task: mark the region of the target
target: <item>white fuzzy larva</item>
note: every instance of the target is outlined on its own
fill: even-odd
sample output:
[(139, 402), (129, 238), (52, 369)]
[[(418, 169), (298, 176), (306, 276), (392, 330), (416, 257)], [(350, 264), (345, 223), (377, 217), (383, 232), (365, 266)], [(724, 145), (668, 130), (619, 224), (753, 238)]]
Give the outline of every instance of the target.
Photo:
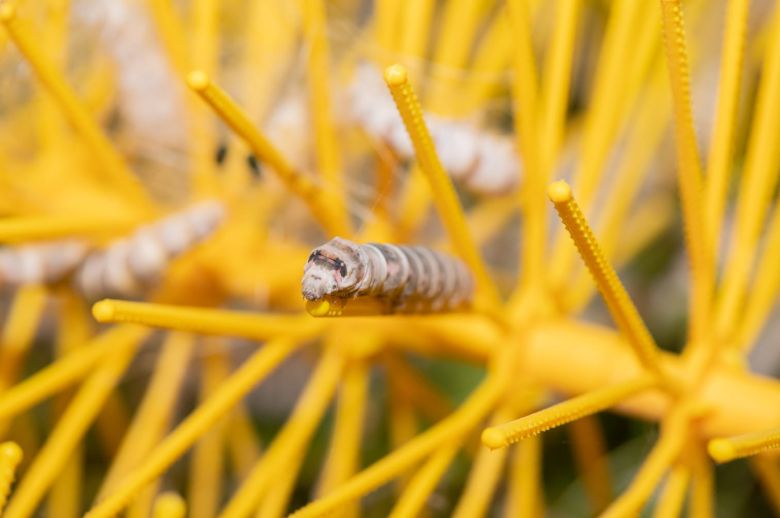
[(474, 288), (473, 278), (464, 263), (458, 259), (421, 246), (403, 246), (377, 243), (359, 244), (337, 237), (313, 250), (305, 266), (301, 292), (306, 300), (315, 301), (327, 298), (345, 300), (361, 296), (376, 297), (386, 302), (392, 311), (410, 313), (453, 310), (467, 306), (472, 300)]
[(75, 240), (68, 240), (0, 248), (0, 283), (15, 286), (26, 284), (41, 284), (58, 282), (74, 270), (84, 258), (88, 252), (88, 244)]
[[(426, 114), (425, 120), (444, 169), (467, 189), (480, 194), (492, 195), (505, 194), (512, 191), (520, 181), (521, 163), (511, 138), (480, 129), (475, 125), (465, 121), (453, 120)], [(370, 64), (362, 63), (356, 68), (355, 77), (348, 91), (346, 106), (352, 120), (371, 136), (387, 145), (401, 158), (406, 160), (413, 158), (414, 152), (412, 144), (379, 71)]]
[(77, 287), (86, 298), (94, 300), (108, 296), (139, 297), (160, 278), (172, 259), (190, 249), (210, 236), (218, 227), (224, 216), (224, 209), (220, 203), (209, 201), (197, 204), (185, 210), (138, 229), (134, 235), (114, 242), (104, 249), (90, 254), (76, 273), (75, 280)]

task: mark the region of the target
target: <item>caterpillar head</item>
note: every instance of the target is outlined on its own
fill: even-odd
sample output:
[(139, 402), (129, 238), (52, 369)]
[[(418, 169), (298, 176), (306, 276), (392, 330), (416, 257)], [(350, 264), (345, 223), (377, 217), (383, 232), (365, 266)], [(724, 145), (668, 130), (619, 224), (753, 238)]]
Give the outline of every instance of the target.
[(327, 243), (313, 250), (309, 257), (305, 267), (302, 283), (302, 292), (305, 299), (310, 300), (319, 300), (326, 296), (345, 297), (352, 295), (357, 291), (364, 275), (366, 258), (360, 246), (342, 238), (336, 237)]

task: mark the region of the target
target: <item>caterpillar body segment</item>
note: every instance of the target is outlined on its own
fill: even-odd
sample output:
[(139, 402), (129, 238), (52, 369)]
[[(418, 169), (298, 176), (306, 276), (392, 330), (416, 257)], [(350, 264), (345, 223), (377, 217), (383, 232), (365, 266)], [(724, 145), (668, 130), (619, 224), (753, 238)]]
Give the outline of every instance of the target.
[(82, 241), (74, 240), (64, 240), (51, 242), (0, 248), (0, 285), (6, 285), (17, 286), (27, 284), (45, 284), (58, 282), (73, 271), (85, 258), (89, 250), (88, 245)]
[[(425, 120), (444, 169), (467, 189), (478, 194), (497, 195), (509, 193), (516, 188), (520, 180), (521, 164), (512, 139), (480, 128), (468, 121), (449, 119), (425, 113)], [(384, 143), (401, 159), (408, 160), (414, 158), (414, 149), (393, 101), (378, 70), (365, 62), (357, 67), (355, 77), (347, 95), (347, 110), (354, 123), (360, 126), (370, 136)]]
[(202, 202), (183, 211), (141, 228), (131, 237), (116, 241), (104, 249), (90, 254), (76, 272), (75, 279), (76, 286), (83, 295), (90, 300), (113, 296), (118, 297), (139, 297), (157, 282), (168, 266), (171, 260), (192, 248), (210, 236), (217, 228), (224, 216), (224, 209), (219, 202)]
[[(316, 316), (334, 316), (345, 314), (420, 313), (455, 310), (466, 306), (473, 300), (474, 282), (468, 269), (460, 260), (421, 246), (403, 246), (377, 243), (359, 244), (337, 237), (313, 250), (305, 266), (302, 284), (302, 292), (310, 313)], [(350, 312), (345, 310), (353, 304), (352, 299), (360, 300)], [(373, 298), (374, 302), (363, 301), (365, 297)]]

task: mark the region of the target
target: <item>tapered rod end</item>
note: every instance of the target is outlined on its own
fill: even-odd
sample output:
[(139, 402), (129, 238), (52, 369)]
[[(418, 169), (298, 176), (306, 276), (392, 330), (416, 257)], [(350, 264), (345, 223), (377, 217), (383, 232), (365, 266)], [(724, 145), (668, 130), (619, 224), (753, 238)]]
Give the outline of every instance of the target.
[(390, 86), (399, 86), (407, 83), (408, 79), (408, 75), (407, 71), (405, 67), (399, 64), (395, 64), (390, 66), (385, 69), (384, 76), (386, 83)]
[(98, 322), (103, 323), (112, 322), (115, 315), (115, 306), (112, 300), (103, 300), (93, 304), (92, 311), (93, 316)]
[(554, 204), (563, 203), (570, 201), (572, 197), (572, 193), (571, 188), (565, 180), (560, 180), (550, 184), (548, 187), (548, 196)]
[(206, 89), (209, 84), (209, 77), (204, 71), (200, 70), (196, 70), (189, 73), (187, 77), (187, 82), (189, 86), (192, 90), (198, 91), (202, 91)]

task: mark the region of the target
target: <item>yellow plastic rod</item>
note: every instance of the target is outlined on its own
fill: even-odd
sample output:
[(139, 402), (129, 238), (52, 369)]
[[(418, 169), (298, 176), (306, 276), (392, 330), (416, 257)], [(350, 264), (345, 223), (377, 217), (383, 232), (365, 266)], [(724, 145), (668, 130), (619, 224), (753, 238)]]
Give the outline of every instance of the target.
[(504, 448), (514, 443), (577, 419), (583, 416), (595, 413), (618, 404), (629, 397), (656, 385), (658, 381), (652, 376), (646, 376), (615, 384), (577, 397), (505, 424), (485, 429), (482, 434), (482, 443), (490, 449)]
[(111, 355), (104, 356), (103, 361), (84, 383), (76, 394), (63, 415), (51, 431), (43, 447), (33, 461), (11, 500), (4, 516), (8, 518), (25, 518), (34, 513), (40, 502), (69, 459), (74, 447), (79, 443), (132, 360), (139, 345), (139, 341), (129, 341), (123, 344), (117, 344)]
[(409, 482), (389, 515), (389, 518), (415, 518), (421, 514), (431, 494), (460, 447), (459, 442), (447, 444), (441, 444), (438, 448), (414, 475)]
[(260, 159), (270, 164), (286, 187), (306, 204), (314, 216), (331, 234), (349, 236), (349, 227), (346, 213), (336, 211), (327, 203), (329, 198), (324, 195), (323, 189), (294, 168), (259, 130), (253, 125), (248, 117), (225, 92), (213, 83), (204, 71), (195, 71), (190, 73), (187, 79), (189, 86), (243, 139)]
[(96, 320), (103, 323), (124, 322), (210, 335), (223, 335), (241, 337), (258, 340), (265, 340), (281, 336), (306, 338), (316, 333), (322, 326), (303, 315), (263, 314), (150, 303), (134, 302), (106, 299), (93, 305), (93, 314)]
[(92, 149), (98, 162), (102, 165), (101, 169), (106, 178), (143, 208), (150, 209), (152, 204), (140, 183), (108, 139), (99, 128), (73, 90), (65, 81), (61, 74), (47, 58), (44, 51), (39, 47), (34, 37), (17, 17), (15, 2), (9, 1), (0, 6), (0, 20), (19, 49), (29, 63), (43, 85), (55, 99), (69, 121)]
[(0, 513), (2, 513), (8, 496), (16, 474), (16, 469), (23, 457), (23, 453), (20, 447), (15, 442), (5, 442), (0, 445)]
[(155, 500), (152, 514), (152, 518), (185, 518), (187, 506), (183, 498), (175, 492), (166, 492), (159, 495)]
[(705, 202), (704, 206), (707, 229), (708, 242), (712, 244), (713, 250), (718, 250), (721, 231), (723, 214), (727, 198), (729, 181), (733, 166), (733, 158), (737, 125), (737, 116), (740, 94), (740, 86), (749, 7), (749, 0), (728, 0), (725, 18), (726, 24), (724, 37), (718, 94), (713, 133), (709, 148), (705, 181)]
[(689, 298), (690, 338), (693, 343), (701, 343), (708, 330), (712, 295), (715, 280), (712, 243), (710, 243), (704, 221), (702, 193), (701, 165), (691, 110), (690, 83), (685, 28), (680, 0), (661, 0), (664, 40), (672, 92), (674, 115), (675, 140), (677, 148), (677, 175), (681, 200), (691, 283), (691, 294)]
[(143, 220), (136, 218), (108, 215), (102, 215), (98, 218), (94, 215), (82, 216), (56, 215), (58, 216), (29, 216), (0, 219), (0, 243), (22, 243), (30, 241), (54, 239), (73, 236), (110, 234), (114, 235), (123, 233), (138, 226)]
[(163, 437), (174, 412), (181, 385), (189, 369), (189, 361), (194, 344), (194, 337), (180, 333), (171, 333), (167, 338), (158, 357), (154, 371), (143, 398), (129, 427), (124, 435), (123, 441), (112, 462), (95, 499), (97, 503), (113, 492), (121, 480), (141, 463), (148, 453)]
[(593, 276), (614, 320), (633, 348), (643, 366), (657, 376), (662, 376), (658, 355), (658, 348), (634, 305), (614, 270), (604, 256), (585, 218), (572, 194), (571, 189), (565, 181), (559, 181), (551, 184), (548, 190), (548, 194), (580, 254), (585, 264)]
[(488, 301), (494, 308), (500, 304), (500, 296), (497, 288), (490, 277), (474, 240), (469, 232), (467, 223), (463, 210), (451, 181), (442, 167), (424, 120), (419, 102), (409, 82), (406, 69), (400, 65), (392, 65), (385, 70), (385, 79), (413, 143), (417, 159), (429, 182), (437, 209), (457, 253), (471, 269), (474, 274), (480, 289)]
[(127, 506), (132, 498), (148, 484), (159, 476), (179, 458), (224, 415), (255, 386), (260, 382), (288, 356), (293, 352), (297, 344), (286, 338), (268, 342), (251, 357), (202, 404), (161, 442), (147, 457), (144, 463), (127, 475), (118, 486), (115, 492), (88, 512), (85, 518), (109, 518), (114, 516)]
[(736, 459), (753, 455), (766, 451), (780, 448), (780, 428), (775, 430), (761, 431), (728, 438), (719, 438), (711, 440), (708, 444), (707, 448), (710, 455), (716, 462), (723, 463), (731, 461)]
[(89, 343), (69, 354), (9, 389), (0, 395), (0, 420), (20, 414), (44, 399), (56, 393), (87, 375), (97, 362), (107, 354), (112, 353), (119, 347), (128, 342), (139, 341), (149, 334), (148, 330), (135, 326), (116, 326), (98, 336)]
[[(219, 518), (246, 518), (268, 494), (273, 480), (280, 472), (289, 469), (296, 473), (300, 465), (290, 466), (290, 459), (301, 459), (309, 440), (331, 400), (343, 372), (344, 357), (333, 348), (325, 352), (296, 405), (292, 415), (267, 451), (221, 513)], [(291, 484), (282, 489), (288, 491), (279, 502), (285, 504), (292, 488)]]

